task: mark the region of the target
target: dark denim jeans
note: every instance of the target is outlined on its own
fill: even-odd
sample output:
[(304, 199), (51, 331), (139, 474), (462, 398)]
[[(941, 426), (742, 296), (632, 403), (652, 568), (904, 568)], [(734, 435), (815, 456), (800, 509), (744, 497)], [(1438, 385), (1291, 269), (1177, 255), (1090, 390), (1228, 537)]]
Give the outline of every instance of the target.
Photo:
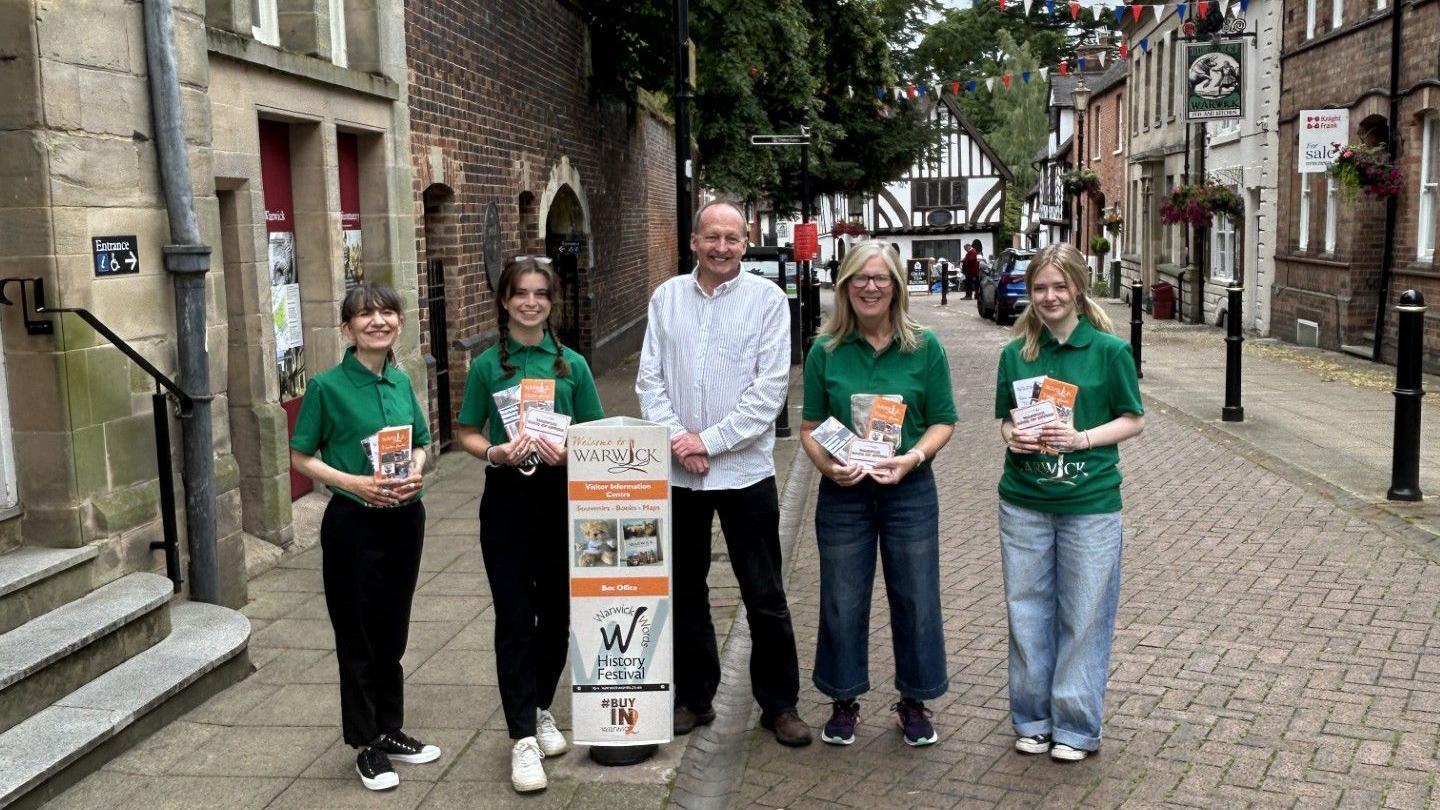
[(868, 659), (870, 606), (878, 550), (883, 569), (890, 612), (895, 669), (895, 685), (901, 696), (926, 701), (946, 693), (948, 686), (939, 586), (938, 503), (933, 471), (926, 465), (894, 485), (881, 485), (868, 478), (853, 487), (843, 487), (825, 478), (820, 483), (815, 522), (821, 569), (821, 613), (813, 681), (819, 690), (833, 699), (852, 699), (870, 690)]

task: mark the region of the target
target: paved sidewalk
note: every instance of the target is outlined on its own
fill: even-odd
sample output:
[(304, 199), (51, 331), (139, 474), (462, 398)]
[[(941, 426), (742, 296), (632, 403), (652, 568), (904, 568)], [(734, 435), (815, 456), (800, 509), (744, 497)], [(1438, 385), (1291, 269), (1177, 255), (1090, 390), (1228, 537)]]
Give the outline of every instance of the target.
[[(402, 782), (396, 791), (371, 795), (354, 775), (354, 753), (340, 741), (337, 667), (321, 584), (318, 524), (326, 499), (312, 494), (297, 504), (297, 545), (308, 546), (250, 582), (251, 601), (244, 610), (254, 629), (250, 652), (256, 673), (208, 701), (64, 793), (48, 806), (56, 808), (317, 808), (384, 807), (390, 810), (415, 808), (544, 807), (646, 809), (664, 806), (688, 740), (682, 736), (643, 765), (612, 769), (593, 764), (583, 748), (546, 763), (551, 787), (540, 796), (518, 797), (509, 784), (509, 743), (498, 698), (493, 647), (493, 613), (478, 544), (478, 504), (483, 481), (482, 463), (457, 450), (443, 456), (427, 490), (427, 533), (404, 667), (407, 674), (407, 730), (440, 746), (446, 754), (436, 765), (398, 766)], [(724, 644), (740, 598), (720, 541), (711, 574), (712, 602), (720, 644)], [(633, 389), (634, 359), (596, 380), (608, 414), (639, 414)], [(798, 439), (778, 440), (776, 456), (782, 491)], [(554, 706), (561, 728), (569, 729), (568, 672)], [(798, 414), (799, 389), (791, 397)]]
[[(1424, 531), (1373, 506), (1364, 487), (1352, 493), (1303, 469), (1291, 446), (1313, 422), (1266, 413), (1283, 401), (1307, 410), (1300, 393), (1324, 389), (1319, 406), (1379, 411), (1384, 392), (1323, 385), (1313, 364), (1247, 349), (1247, 359), (1276, 395), (1256, 381), (1246, 402), (1250, 426), (1228, 433), (1208, 423), (1220, 414), (1202, 394), (1213, 366), (1200, 355), (1219, 331), (1158, 328), (1146, 346), (1147, 429), (1123, 451), (1127, 516), (1125, 570), (1102, 752), (1084, 763), (1063, 765), (1013, 752), (1006, 689), (1007, 631), (997, 541), (995, 488), (1003, 456), (992, 412), (995, 361), (1009, 333), (977, 318), (970, 304), (944, 309), (922, 296), (912, 310), (941, 334), (949, 351), (962, 422), (936, 464), (941, 486), (941, 570), (951, 691), (930, 704), (943, 740), (931, 748), (904, 746), (887, 707), (896, 699), (884, 583), (877, 584), (871, 627), (872, 693), (863, 699), (856, 745), (787, 750), (752, 730), (738, 803), (766, 807), (982, 807), (1337, 806), (1419, 808), (1440, 803), (1435, 780), (1440, 709), (1440, 566), (1429, 557)], [(791, 603), (801, 641), (802, 706), (813, 722), (824, 722), (827, 700), (808, 684), (818, 606), (818, 562), (814, 546), (812, 489), (790, 579)], [(1352, 438), (1365, 417), (1357, 413), (1307, 438), (1318, 446)], [(1362, 447), (1331, 467), (1372, 465)]]

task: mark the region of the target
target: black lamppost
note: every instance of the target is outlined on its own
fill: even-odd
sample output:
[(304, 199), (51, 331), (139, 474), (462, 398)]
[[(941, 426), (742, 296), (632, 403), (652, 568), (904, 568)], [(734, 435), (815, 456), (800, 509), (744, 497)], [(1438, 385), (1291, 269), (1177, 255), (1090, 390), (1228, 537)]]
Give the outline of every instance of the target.
[[(1077, 146), (1076, 171), (1086, 165), (1084, 139), (1086, 110), (1092, 91), (1084, 82), (1082, 75), (1072, 90), (1072, 98), (1076, 115), (1076, 132), (1075, 141)], [(1076, 195), (1076, 245), (1083, 255), (1087, 250), (1084, 232), (1085, 219), (1084, 212), (1084, 199), (1088, 191), (1082, 188)]]
[(694, 84), (691, 66), (688, 30), (688, 0), (675, 0), (674, 7), (675, 24), (673, 108), (675, 112), (676, 185), (678, 275), (682, 275), (693, 271), (693, 262), (690, 249), (693, 164), (691, 151), (690, 106)]

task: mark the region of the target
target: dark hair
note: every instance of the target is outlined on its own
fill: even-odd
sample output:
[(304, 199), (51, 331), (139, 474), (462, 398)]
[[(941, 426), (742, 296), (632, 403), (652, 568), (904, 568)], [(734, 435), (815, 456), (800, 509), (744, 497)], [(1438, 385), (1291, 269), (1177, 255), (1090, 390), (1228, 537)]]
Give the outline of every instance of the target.
[[(517, 256), (506, 263), (500, 277), (496, 299), (497, 320), (499, 336), (500, 364), (502, 373), (509, 377), (517, 368), (509, 362), (509, 314), (504, 304), (511, 296), (521, 276), (531, 273), (544, 275), (553, 305), (555, 295), (559, 288), (559, 279), (552, 267), (551, 260), (543, 256)], [(564, 348), (558, 336), (553, 331), (547, 318), (543, 331), (551, 337), (557, 349), (554, 365), (555, 378), (563, 378), (570, 374), (570, 366), (564, 357)]]
[(971, 246), (978, 252), (983, 251), (983, 244), (981, 240), (977, 239), (973, 241)]
[(347, 292), (342, 301), (340, 312), (341, 324), (345, 323), (363, 312), (388, 309), (402, 314), (402, 301), (398, 293), (388, 286), (372, 282), (361, 282)]

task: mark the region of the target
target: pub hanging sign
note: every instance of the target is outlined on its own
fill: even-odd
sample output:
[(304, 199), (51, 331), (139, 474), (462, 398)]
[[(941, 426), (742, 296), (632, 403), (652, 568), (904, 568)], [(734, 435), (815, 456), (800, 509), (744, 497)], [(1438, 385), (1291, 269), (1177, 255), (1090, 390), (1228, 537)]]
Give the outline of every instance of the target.
[(1186, 43), (1186, 75), (1187, 79), (1185, 116), (1187, 121), (1201, 121), (1243, 117), (1244, 75), (1244, 40), (1215, 40), (1211, 41)]

